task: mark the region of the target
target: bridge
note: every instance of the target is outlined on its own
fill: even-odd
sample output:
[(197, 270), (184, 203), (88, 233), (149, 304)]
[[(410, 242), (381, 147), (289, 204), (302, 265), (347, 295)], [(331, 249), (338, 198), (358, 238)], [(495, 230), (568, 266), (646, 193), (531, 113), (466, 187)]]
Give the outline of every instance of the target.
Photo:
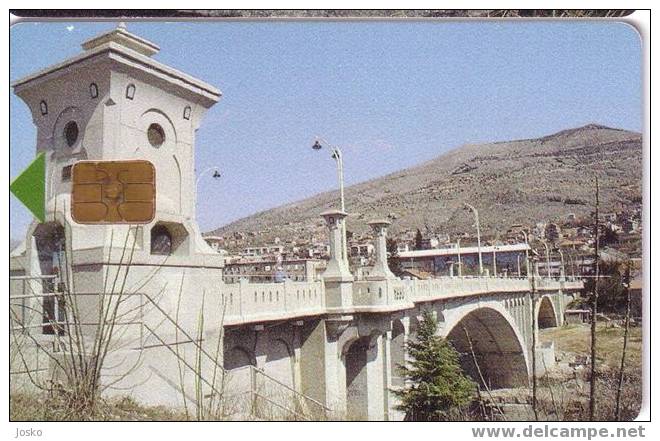
[[(213, 366), (222, 370), (223, 395), (240, 408), (233, 413), (244, 416), (253, 412), (255, 396), (277, 410), (271, 417), (282, 418), (301, 411), (289, 408), (294, 396), (323, 411), (323, 417), (343, 419), (392, 420), (404, 417), (395, 410), (396, 399), (392, 391), (405, 385), (396, 368), (407, 361), (405, 343), (414, 337), (424, 311), (430, 311), (438, 321), (440, 335), (447, 338), (458, 351), (465, 371), (477, 382), (492, 389), (529, 386), (532, 369), (533, 334), (540, 328), (562, 326), (565, 306), (583, 286), (581, 281), (540, 276), (537, 267), (528, 271), (529, 277), (468, 277), (448, 276), (425, 280), (395, 278), (388, 268), (386, 249), (387, 221), (372, 222), (375, 244), (375, 264), (363, 280), (351, 276), (341, 245), (346, 213), (331, 211), (324, 213), (330, 244), (330, 260), (321, 280), (300, 282), (288, 280), (280, 283), (250, 283), (245, 279), (230, 285), (213, 276), (215, 270), (201, 265), (178, 266), (176, 260), (149, 265), (117, 259), (117, 253), (109, 252), (107, 277), (126, 271), (129, 286), (139, 286), (121, 306), (133, 314), (122, 325), (120, 349), (109, 358), (108, 365), (125, 366), (126, 359), (139, 358), (141, 366), (121, 381), (140, 402), (182, 406), (182, 397), (195, 387), (195, 374), (204, 379), (211, 391), (221, 387), (208, 380)], [(43, 308), (47, 292), (29, 276), (15, 275), (12, 281), (12, 303), (30, 311)], [(85, 271), (90, 265), (81, 253), (71, 272), (78, 285), (85, 286)], [(92, 292), (81, 290), (76, 301), (91, 305), (99, 297)], [(155, 279), (156, 283), (144, 284), (145, 276), (154, 269), (165, 274)], [(206, 354), (203, 368), (196, 369), (193, 361), (200, 351)], [(201, 284), (196, 271), (207, 272), (212, 283)], [(56, 336), (38, 335), (42, 341), (63, 341)], [(106, 373), (106, 378), (123, 375), (115, 368)], [(208, 356), (215, 341), (220, 349), (214, 357)], [(164, 289), (163, 279), (176, 282), (168, 289)], [(38, 334), (44, 325), (38, 319), (35, 326)], [(180, 382), (181, 370), (187, 372), (186, 379)], [(47, 359), (35, 364), (44, 369)], [(200, 329), (199, 317), (203, 315), (204, 323)]]
[(251, 284), (244, 281), (235, 285), (233, 290), (224, 290), (225, 301), (229, 299), (226, 311), (225, 365), (231, 369), (253, 365), (297, 389), (303, 394), (324, 403), (339, 415), (348, 415), (352, 418), (375, 420), (401, 418), (394, 409), (395, 400), (392, 390), (405, 385), (396, 368), (406, 362), (405, 343), (415, 335), (423, 310), (432, 311), (438, 322), (440, 335), (447, 338), (462, 356), (461, 360), (467, 373), (490, 388), (528, 387), (532, 371), (533, 329), (562, 326), (565, 306), (583, 286), (581, 282), (564, 278), (552, 279), (541, 277), (537, 270), (524, 278), (502, 277), (442, 277), (428, 280), (398, 279), (388, 269), (385, 248), (387, 221), (373, 222), (376, 262), (367, 280), (356, 281), (346, 276), (348, 265), (341, 253), (341, 235), (345, 214), (338, 212), (324, 213), (329, 230), (331, 258), (322, 282), (286, 282), (278, 284)]

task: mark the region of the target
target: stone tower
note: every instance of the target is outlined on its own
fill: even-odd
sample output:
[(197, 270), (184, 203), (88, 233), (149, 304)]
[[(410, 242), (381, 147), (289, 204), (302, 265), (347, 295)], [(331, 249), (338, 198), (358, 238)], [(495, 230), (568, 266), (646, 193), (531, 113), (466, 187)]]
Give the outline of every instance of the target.
[[(146, 383), (145, 377), (156, 372), (164, 385), (176, 378), (176, 372), (167, 370), (177, 365), (161, 342), (178, 342), (181, 332), (193, 332), (202, 307), (209, 323), (204, 330), (207, 334), (218, 333), (221, 326), (215, 319), (221, 310), (224, 258), (210, 248), (203, 239), (195, 219), (196, 195), (194, 161), (195, 133), (206, 111), (222, 96), (216, 88), (157, 61), (152, 57), (160, 51), (157, 45), (131, 33), (121, 26), (84, 42), (82, 53), (13, 83), (14, 92), (28, 105), (37, 130), (36, 153), (44, 152), (46, 160), (46, 222), (32, 222), (23, 244), (11, 254), (10, 269), (12, 275), (24, 275), (33, 280), (31, 290), (37, 294), (47, 285), (29, 277), (55, 276), (66, 290), (76, 295), (82, 321), (90, 324), (81, 327), (84, 338), (93, 338), (100, 305), (122, 294), (125, 317), (117, 326), (116, 349), (109, 364), (120, 370), (136, 355), (135, 348), (151, 348), (140, 355), (143, 368), (125, 380), (128, 387)], [(154, 220), (145, 224), (83, 224), (75, 222), (71, 215), (72, 165), (81, 161), (148, 160), (155, 167), (156, 196)], [(149, 402), (163, 399), (178, 400), (176, 390), (151, 382), (136, 393)], [(176, 308), (178, 319), (176, 325), (164, 318), (173, 315)], [(39, 335), (39, 339), (49, 339), (49, 335)]]
[(120, 24), (117, 28), (84, 42), (83, 53), (15, 82), (14, 91), (28, 106), (37, 129), (36, 152), (46, 154), (46, 207), (48, 220), (68, 224), (72, 230), (71, 245), (73, 249), (106, 247), (111, 232), (122, 234), (124, 226), (80, 225), (72, 221), (70, 215), (71, 165), (80, 160), (148, 160), (154, 165), (156, 172), (156, 213), (153, 221), (136, 229), (138, 237), (136, 244), (139, 250), (182, 256), (211, 253), (210, 249), (202, 239), (195, 221), (196, 194), (194, 164), (195, 132), (207, 110), (217, 102), (221, 95), (216, 88), (154, 60), (153, 56), (161, 50), (157, 45), (129, 32)]

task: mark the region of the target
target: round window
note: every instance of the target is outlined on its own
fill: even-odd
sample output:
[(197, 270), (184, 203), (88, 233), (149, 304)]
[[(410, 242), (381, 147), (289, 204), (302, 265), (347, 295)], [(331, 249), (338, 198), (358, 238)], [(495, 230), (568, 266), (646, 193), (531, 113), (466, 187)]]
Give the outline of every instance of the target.
[(70, 121), (65, 125), (63, 133), (67, 144), (70, 148), (74, 146), (78, 139), (79, 133), (79, 129), (77, 123), (74, 121)]
[(159, 124), (153, 123), (148, 127), (147, 135), (149, 143), (154, 147), (159, 148), (165, 141), (165, 134), (163, 128)]

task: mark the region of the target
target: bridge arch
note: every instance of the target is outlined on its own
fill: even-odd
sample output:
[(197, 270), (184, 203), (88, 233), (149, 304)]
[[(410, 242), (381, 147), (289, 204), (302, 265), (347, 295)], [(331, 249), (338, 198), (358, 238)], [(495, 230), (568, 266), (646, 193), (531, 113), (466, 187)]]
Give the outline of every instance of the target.
[(539, 329), (554, 327), (558, 326), (557, 316), (554, 304), (549, 296), (543, 296), (540, 300), (537, 307), (536, 316)]
[(460, 354), (460, 360), (464, 369), (476, 382), (494, 389), (503, 388), (528, 386), (530, 369), (527, 349), (521, 334), (517, 328), (514, 320), (503, 307), (493, 302), (492, 304), (460, 308), (446, 328), (446, 338)]

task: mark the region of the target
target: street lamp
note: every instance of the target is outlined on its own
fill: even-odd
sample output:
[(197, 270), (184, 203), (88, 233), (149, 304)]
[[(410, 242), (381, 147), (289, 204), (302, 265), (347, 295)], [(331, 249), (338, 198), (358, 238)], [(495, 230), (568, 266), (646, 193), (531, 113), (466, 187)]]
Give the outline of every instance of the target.
[[(341, 151), (338, 147), (329, 145), (331, 144), (322, 138), (317, 137), (311, 149), (318, 150), (316, 151), (323, 149), (324, 145), (332, 152), (331, 156), (336, 162), (339, 185), (340, 201), (340, 210), (345, 213), (344, 183), (343, 168), (343, 156)], [(346, 230), (346, 222), (343, 223), (342, 240), (342, 253), (344, 258), (347, 259)]]
[(572, 280), (575, 280), (575, 260), (572, 253), (569, 250), (568, 254), (569, 262), (571, 269)]
[(530, 273), (529, 249), (529, 244), (527, 231), (523, 230), (521, 232), (523, 235), (525, 242), (526, 246), (525, 253), (526, 257), (525, 259), (526, 265), (526, 269), (527, 277), (529, 277)]
[(217, 166), (213, 166), (206, 169), (200, 173), (199, 174), (196, 180), (196, 183), (195, 188), (197, 189), (198, 184), (201, 179), (207, 172), (212, 171), (214, 172), (211, 176), (212, 178), (217, 179), (221, 177), (223, 175), (219, 172), (219, 168)]
[(550, 267), (550, 257), (549, 248), (546, 241), (543, 240), (539, 241), (543, 244), (546, 250), (546, 257), (547, 273), (547, 277), (550, 278), (551, 278)]
[(557, 248), (558, 253), (559, 252), (561, 260), (561, 265), (560, 276), (560, 280), (563, 276), (565, 280), (564, 257), (561, 248)]
[(475, 220), (477, 232), (478, 249), (479, 267), (479, 275), (482, 276), (483, 274), (483, 265), (481, 249), (480, 228), (478, 210), (473, 206), (467, 203), (464, 203), (465, 206), (472, 211), (475, 217)]
[(457, 238), (457, 249), (458, 269), (458, 273), (459, 277), (462, 277), (462, 267), (461, 256), (460, 245), (461, 237)]

